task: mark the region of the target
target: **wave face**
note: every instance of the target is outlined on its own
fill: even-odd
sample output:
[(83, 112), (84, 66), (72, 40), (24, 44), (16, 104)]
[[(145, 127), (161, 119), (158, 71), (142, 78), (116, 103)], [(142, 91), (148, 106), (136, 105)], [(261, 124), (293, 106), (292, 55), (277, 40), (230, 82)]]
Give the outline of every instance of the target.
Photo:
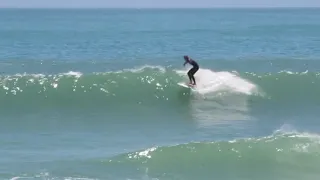
[(197, 92), (193, 92), (188, 89), (178, 86), (177, 82), (187, 82), (186, 71), (182, 70), (167, 69), (160, 66), (146, 66), (139, 68), (112, 72), (83, 74), (79, 72), (71, 72), (51, 75), (35, 74), (26, 74), (6, 75), (0, 76), (0, 98), (3, 103), (0, 106), (2, 110), (14, 108), (38, 109), (39, 108), (78, 108), (82, 107), (89, 108), (96, 108), (144, 106), (166, 106), (173, 107), (184, 102), (196, 97), (199, 98), (212, 100), (223, 99), (229, 97), (245, 97), (249, 100), (252, 99), (251, 103), (262, 104), (269, 102), (273, 103), (290, 105), (303, 103), (312, 104), (319, 104), (320, 100), (320, 96), (317, 95), (320, 89), (319, 73), (311, 73), (307, 72), (299, 73), (295, 73), (284, 71), (278, 73), (260, 74), (244, 72), (215, 72), (209, 69), (200, 69), (196, 75), (197, 83)]
[[(185, 73), (181, 74), (174, 70), (167, 70), (162, 67), (145, 66), (145, 67), (114, 72), (83, 74), (79, 72), (72, 72), (53, 75), (29, 74), (2, 76), (0, 79), (1, 83), (0, 98), (6, 102), (6, 107), (11, 106), (26, 106), (30, 107), (30, 104), (41, 107), (48, 106), (98, 106), (110, 106), (128, 104), (153, 104), (170, 101), (170, 103), (177, 100), (181, 95), (189, 93), (188, 89), (183, 88), (177, 85), (178, 82), (185, 81)], [(213, 84), (204, 84), (208, 82), (201, 79), (198, 85), (209, 85), (209, 91), (214, 91), (225, 85), (220, 85), (218, 81)], [(237, 92), (250, 93), (250, 87), (246, 89), (236, 89)], [(207, 73), (211, 70), (201, 70), (199, 74), (202, 72)], [(231, 73), (226, 72), (226, 76), (231, 76)], [(230, 91), (234, 87), (230, 83)], [(237, 81), (242, 80), (239, 77)], [(205, 90), (205, 87), (201, 89)], [(248, 83), (246, 84), (253, 86)]]
[(218, 179), (300, 179), (317, 179), (320, 174), (320, 156), (319, 152), (320, 148), (320, 140), (319, 136), (306, 133), (299, 133), (295, 132), (285, 133), (279, 130), (269, 137), (242, 139), (231, 141), (202, 142), (183, 144), (172, 146), (157, 147), (118, 156), (108, 161), (103, 162), (109, 167), (121, 167), (125, 169), (134, 169), (142, 175), (147, 176), (151, 179), (153, 178), (166, 179), (210, 179), (214, 177)]

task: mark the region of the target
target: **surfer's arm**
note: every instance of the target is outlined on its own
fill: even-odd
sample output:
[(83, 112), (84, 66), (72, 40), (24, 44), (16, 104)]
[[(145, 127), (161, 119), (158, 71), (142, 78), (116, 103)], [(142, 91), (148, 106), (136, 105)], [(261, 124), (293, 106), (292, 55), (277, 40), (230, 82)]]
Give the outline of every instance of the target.
[(186, 61), (183, 65), (185, 66), (188, 62)]

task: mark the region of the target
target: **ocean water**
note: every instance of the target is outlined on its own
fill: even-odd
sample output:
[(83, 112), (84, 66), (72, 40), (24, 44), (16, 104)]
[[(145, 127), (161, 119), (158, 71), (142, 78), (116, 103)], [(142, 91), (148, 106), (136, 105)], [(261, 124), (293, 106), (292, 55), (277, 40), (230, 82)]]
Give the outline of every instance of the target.
[[(0, 179), (13, 180), (23, 179), (56, 180), (198, 180), (318, 180), (320, 176), (320, 32), (320, 9), (76, 9), (0, 9)], [(181, 87), (176, 83), (188, 81), (186, 74), (190, 66), (183, 67), (183, 55), (188, 55), (200, 64), (200, 69), (195, 75), (198, 84), (196, 91)]]

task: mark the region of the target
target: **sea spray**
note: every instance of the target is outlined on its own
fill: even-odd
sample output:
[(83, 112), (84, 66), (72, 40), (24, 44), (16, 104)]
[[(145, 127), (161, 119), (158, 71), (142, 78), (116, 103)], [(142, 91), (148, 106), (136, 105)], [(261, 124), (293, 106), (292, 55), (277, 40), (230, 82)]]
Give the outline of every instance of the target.
[[(215, 72), (209, 69), (202, 69), (200, 68), (196, 74), (195, 77), (197, 83), (196, 87), (197, 91), (198, 92), (202, 94), (207, 94), (220, 92), (224, 92), (239, 93), (243, 94), (250, 95), (254, 93), (257, 87), (253, 84), (247, 80), (244, 79), (233, 73), (227, 72), (221, 71), (223, 72)], [(187, 73), (187, 71), (177, 70), (175, 71), (180, 75), (185, 76)]]

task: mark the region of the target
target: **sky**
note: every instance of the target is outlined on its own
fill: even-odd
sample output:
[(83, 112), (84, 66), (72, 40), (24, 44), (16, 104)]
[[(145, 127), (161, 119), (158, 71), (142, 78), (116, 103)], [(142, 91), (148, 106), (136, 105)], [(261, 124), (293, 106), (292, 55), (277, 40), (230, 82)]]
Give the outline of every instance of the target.
[(0, 0), (0, 8), (185, 8), (220, 7), (320, 7), (320, 0)]

